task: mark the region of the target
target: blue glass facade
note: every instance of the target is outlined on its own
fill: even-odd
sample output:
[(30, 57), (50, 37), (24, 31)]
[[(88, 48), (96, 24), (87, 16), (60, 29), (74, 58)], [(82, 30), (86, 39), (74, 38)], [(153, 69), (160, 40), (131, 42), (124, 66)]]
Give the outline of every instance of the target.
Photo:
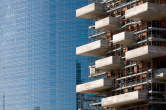
[(0, 7), (0, 108), (4, 104), (1, 98), (3, 99), (3, 94), (5, 97), (5, 106), (6, 110), (72, 110), (76, 110), (76, 96), (75, 92), (76, 78), (76, 62), (81, 63), (81, 73), (88, 74), (87, 69), (88, 61), (86, 57), (75, 57), (75, 47), (79, 45), (85, 44), (87, 41), (87, 33), (88, 21), (75, 18), (75, 9), (87, 4), (85, 0), (1, 0)]

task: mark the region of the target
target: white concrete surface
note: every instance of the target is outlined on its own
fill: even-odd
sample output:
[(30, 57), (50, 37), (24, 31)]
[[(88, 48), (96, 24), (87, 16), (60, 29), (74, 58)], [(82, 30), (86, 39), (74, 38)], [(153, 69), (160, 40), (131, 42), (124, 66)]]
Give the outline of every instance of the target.
[(81, 8), (76, 10), (76, 17), (80, 18), (89, 19), (95, 19), (102, 18), (104, 14), (104, 8), (103, 4), (93, 3), (91, 4), (90, 4)]
[(79, 93), (83, 93), (94, 94), (98, 94), (102, 92), (107, 89), (110, 89), (111, 88), (113, 84), (112, 79), (101, 79), (97, 80), (89, 82), (82, 84), (76, 86), (76, 92)]
[(113, 31), (117, 30), (120, 26), (120, 19), (115, 17), (106, 17), (106, 18), (99, 20), (95, 22), (95, 28), (96, 30), (109, 31)]
[(101, 101), (103, 107), (116, 107), (125, 105), (139, 102), (144, 101), (146, 101), (148, 92), (144, 91), (133, 91), (135, 92), (131, 92), (119, 95), (109, 97), (105, 98), (102, 99), (102, 103)]
[(105, 54), (109, 49), (110, 47), (108, 41), (104, 40), (98, 40), (93, 42), (77, 47), (76, 50), (76, 55), (89, 56), (91, 56), (96, 57), (105, 55)]
[(126, 52), (125, 55), (126, 60), (140, 61), (143, 60), (151, 60), (149, 59), (159, 57), (161, 56), (165, 56), (166, 54), (166, 47), (158, 46), (143, 46), (138, 48), (137, 48)]
[(165, 17), (166, 17), (166, 13), (165, 15), (166, 9), (166, 5), (162, 4), (157, 4), (146, 2), (146, 3), (139, 5), (130, 9), (126, 10), (125, 14), (125, 18), (135, 20), (159, 20)]
[(121, 44), (125, 46), (129, 46), (133, 43), (136, 42), (136, 37), (133, 32), (123, 32), (113, 35), (113, 43)]
[(107, 57), (99, 60), (96, 60), (95, 65), (96, 69), (107, 70), (116, 70), (120, 69), (121, 65), (121, 63), (120, 56), (109, 56), (111, 57)]

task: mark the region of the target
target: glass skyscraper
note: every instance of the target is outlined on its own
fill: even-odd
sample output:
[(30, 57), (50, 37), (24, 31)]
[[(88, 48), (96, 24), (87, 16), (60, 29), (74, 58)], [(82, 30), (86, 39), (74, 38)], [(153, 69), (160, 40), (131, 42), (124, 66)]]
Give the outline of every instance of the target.
[(75, 9), (80, 7), (86, 5), (86, 0), (1, 0), (0, 7), (0, 105), (1, 109), (5, 108), (5, 110), (76, 110), (76, 95), (75, 90), (76, 80), (76, 68), (78, 63), (80, 64), (80, 68), (81, 74), (88, 74), (87, 69), (88, 61), (86, 57), (76, 57), (75, 52), (75, 47), (79, 45), (85, 44), (87, 41), (87, 28), (90, 21), (77, 19), (75, 17)]

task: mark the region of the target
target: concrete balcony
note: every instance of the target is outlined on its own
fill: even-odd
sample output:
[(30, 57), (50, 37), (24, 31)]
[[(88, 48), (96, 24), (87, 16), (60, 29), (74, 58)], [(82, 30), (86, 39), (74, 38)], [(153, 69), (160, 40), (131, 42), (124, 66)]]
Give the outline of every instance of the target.
[(166, 80), (166, 68), (162, 68), (155, 70), (154, 73), (155, 77), (154, 75), (155, 79), (160, 80)]
[(93, 66), (89, 66), (90, 73), (90, 77), (94, 77), (103, 75), (108, 71), (99, 70), (101, 69), (96, 69), (95, 65), (91, 65)]
[(90, 44), (83, 45), (79, 47), (76, 48), (76, 54), (79, 55), (86, 56), (90, 56), (97, 57), (105, 55), (105, 54), (109, 49), (110, 48), (109, 45), (108, 41), (104, 40), (97, 40), (97, 41), (89, 43)]
[(140, 61), (143, 60), (149, 60), (153, 58), (164, 56), (166, 55), (166, 47), (158, 46), (144, 46), (142, 47), (141, 47), (131, 50), (127, 52), (126, 52), (125, 56), (126, 60)]
[(89, 19), (96, 19), (101, 18), (104, 14), (104, 5), (103, 4), (93, 3), (91, 4), (90, 4), (81, 8), (76, 10), (76, 17), (80, 18)]
[(96, 69), (105, 70), (116, 70), (120, 69), (121, 65), (121, 60), (119, 56), (109, 56), (111, 57), (107, 57), (96, 61), (95, 64)]
[(135, 40), (137, 39), (136, 36), (134, 36), (133, 32), (122, 32), (120, 33), (119, 33), (115, 35), (113, 35), (113, 43), (116, 43), (124, 45), (124, 46), (128, 46), (137, 41)]
[(96, 81), (89, 82), (82, 84), (76, 86), (76, 92), (78, 93), (82, 93), (95, 94), (99, 94), (106, 90), (111, 88), (113, 84), (112, 79), (100, 79), (98, 80), (94, 80)]
[(165, 15), (166, 9), (166, 5), (161, 4), (157, 4), (146, 2), (146, 3), (139, 5), (130, 9), (125, 12), (125, 18), (135, 20), (159, 20), (165, 17), (166, 17), (166, 13)]
[(91, 76), (92, 77), (96, 75), (96, 69), (94, 64), (93, 66), (89, 66), (90, 77)]
[(117, 30), (120, 26), (120, 21), (119, 23), (120, 19), (119, 18), (113, 17), (106, 17), (106, 18), (99, 20), (95, 22), (95, 28), (96, 30), (109, 31), (113, 31)]
[(105, 107), (117, 107), (126, 105), (134, 103), (142, 102), (147, 100), (147, 98), (148, 92), (146, 91), (133, 91), (135, 92), (131, 92), (119, 95), (109, 97), (105, 98), (102, 99), (102, 106)]

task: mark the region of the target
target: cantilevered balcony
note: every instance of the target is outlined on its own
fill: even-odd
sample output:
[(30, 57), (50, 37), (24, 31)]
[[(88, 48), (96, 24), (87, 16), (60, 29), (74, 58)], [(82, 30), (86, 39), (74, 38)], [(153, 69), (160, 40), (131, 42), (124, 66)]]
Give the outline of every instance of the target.
[(89, 66), (90, 74), (89, 76), (92, 77), (100, 76), (106, 74), (107, 71), (99, 70), (101, 69), (96, 69), (95, 65), (91, 65), (93, 66)]
[(104, 14), (104, 5), (103, 4), (93, 3), (91, 4), (90, 4), (81, 8), (76, 10), (76, 17), (80, 18), (89, 19), (94, 19), (101, 18)]
[(108, 41), (104, 40), (97, 40), (99, 41), (92, 42), (88, 44), (84, 45), (81, 46), (76, 48), (76, 54), (78, 55), (87, 56), (91, 56), (96, 57), (105, 55), (105, 54), (109, 49), (109, 45)]
[(113, 84), (112, 79), (101, 79), (97, 80), (89, 82), (82, 84), (76, 86), (76, 92), (78, 93), (82, 93), (95, 94), (99, 94), (106, 90), (111, 88)]
[(145, 46), (141, 47), (131, 50), (127, 52), (126, 52), (125, 56), (126, 60), (140, 61), (141, 60), (150, 60), (150, 59), (162, 56), (165, 56), (166, 54), (166, 47), (160, 46)]
[(157, 4), (146, 2), (146, 3), (139, 5), (128, 10), (126, 10), (125, 14), (125, 18), (135, 20), (159, 20), (165, 17), (166, 17), (166, 13), (165, 15), (166, 9), (166, 5), (161, 4)]
[(134, 103), (142, 102), (147, 100), (147, 98), (148, 92), (146, 91), (133, 91), (135, 92), (131, 92), (119, 95), (109, 97), (105, 98), (102, 99), (102, 106), (105, 107), (117, 107), (126, 105)]
[(111, 57), (107, 57), (96, 61), (95, 64), (96, 69), (105, 70), (116, 70), (120, 69), (121, 65), (121, 63), (120, 56), (109, 56)]
[(120, 19), (119, 18), (113, 17), (106, 17), (106, 18), (99, 20), (95, 22), (95, 28), (96, 30), (109, 31), (114, 31), (118, 29), (119, 29), (120, 25), (120, 21), (119, 23)]
[(115, 35), (113, 35), (113, 43), (116, 43), (121, 44), (125, 46), (129, 46), (130, 45), (136, 41), (136, 36), (134, 36), (133, 32), (123, 32), (119, 33)]
[(155, 79), (162, 80), (166, 80), (166, 68), (162, 68), (158, 69), (154, 71), (154, 75)]

